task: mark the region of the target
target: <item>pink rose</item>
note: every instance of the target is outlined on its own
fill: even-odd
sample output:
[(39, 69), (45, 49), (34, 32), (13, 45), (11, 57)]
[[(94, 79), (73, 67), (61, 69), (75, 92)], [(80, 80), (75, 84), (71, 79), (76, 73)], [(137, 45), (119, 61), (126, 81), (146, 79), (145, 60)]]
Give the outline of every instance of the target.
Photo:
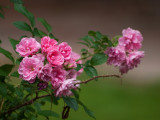
[[(81, 57), (80, 54), (76, 53), (76, 52), (72, 52), (72, 58), (73, 60), (76, 61), (77, 64), (82, 64), (82, 60), (79, 60)], [(83, 68), (80, 69), (79, 71), (77, 71), (77, 75), (79, 76), (83, 72)], [(78, 60), (78, 61), (77, 60)]]
[(77, 66), (76, 60), (75, 62), (71, 57), (70, 59), (65, 61), (64, 64), (65, 67), (70, 68), (76, 68)]
[(46, 64), (46, 65), (42, 67), (40, 71), (38, 73), (38, 78), (43, 81), (46, 82), (47, 82), (51, 81), (52, 77), (51, 76), (52, 67), (48, 64)]
[[(74, 61), (76, 61), (77, 62), (77, 64), (82, 64), (82, 60), (78, 60), (79, 59), (82, 57), (78, 53), (75, 52), (72, 52), (72, 57)], [(77, 61), (78, 60), (78, 61)]]
[(60, 66), (64, 63), (64, 58), (62, 54), (58, 51), (52, 51), (47, 54), (47, 59), (48, 61), (53, 67)]
[(61, 68), (62, 67), (57, 67), (53, 68), (53, 70), (51, 72), (51, 76), (52, 78), (51, 83), (54, 89), (57, 89), (60, 85), (66, 78), (66, 71)]
[(129, 69), (133, 69), (135, 66), (136, 68), (139, 63), (140, 65), (140, 59), (144, 57), (144, 52), (142, 51), (135, 51), (130, 53), (129, 52), (127, 60), (128, 64), (127, 62)]
[(69, 70), (67, 72), (67, 76), (66, 74), (67, 78), (68, 79), (72, 79), (72, 78), (76, 79), (77, 75), (77, 71), (74, 69)]
[(43, 53), (49, 53), (49, 52), (54, 50), (58, 50), (57, 41), (53, 39), (50, 39), (50, 37), (46, 36), (42, 38), (41, 41), (41, 48)]
[(40, 69), (43, 65), (42, 61), (39, 60), (39, 59), (31, 57), (27, 57), (23, 58), (22, 62), (21, 62), (19, 67), (18, 72), (19, 73), (21, 78), (24, 80), (29, 81), (31, 83), (33, 83), (34, 82), (37, 75)]
[(143, 40), (143, 38), (141, 34), (138, 30), (134, 30), (130, 28), (126, 28), (128, 29), (124, 29), (122, 32), (123, 36), (120, 38), (119, 39), (119, 44), (120, 46), (124, 46), (127, 51), (133, 50), (137, 50), (141, 48), (142, 44), (141, 43)]
[(114, 47), (108, 48), (105, 52), (106, 55), (107, 53), (108, 57), (107, 63), (110, 65), (114, 64), (112, 65), (116, 66), (120, 66), (123, 61), (125, 60), (126, 56), (126, 54), (123, 47), (117, 46), (118, 47)]
[(121, 74), (127, 73), (128, 71), (129, 70), (133, 69), (133, 68), (138, 66), (139, 63), (140, 65), (140, 59), (144, 57), (144, 52), (142, 51), (136, 51), (129, 53), (127, 57), (126, 56), (126, 60), (121, 64), (120, 69)]
[(16, 50), (20, 55), (21, 56), (25, 57), (31, 55), (32, 55), (37, 52), (38, 52), (39, 48), (40, 50), (40, 45), (36, 40), (35, 38), (22, 38), (22, 39), (19, 44), (16, 45)]
[(63, 82), (60, 86), (59, 88), (54, 91), (55, 95), (56, 96), (60, 96), (58, 97), (65, 96), (72, 96), (73, 94), (71, 90), (71, 89), (75, 89), (75, 91), (78, 87), (79, 89), (79, 84), (75, 84), (80, 81), (74, 79), (74, 78), (72, 79), (68, 79), (64, 81)]
[(36, 58), (37, 58), (41, 61), (44, 62), (45, 58), (45, 56), (44, 55), (39, 53), (39, 54), (34, 55), (31, 57)]
[(59, 44), (59, 50), (62, 55), (63, 55), (65, 60), (69, 60), (71, 57), (72, 48), (65, 42), (61, 42), (63, 43)]

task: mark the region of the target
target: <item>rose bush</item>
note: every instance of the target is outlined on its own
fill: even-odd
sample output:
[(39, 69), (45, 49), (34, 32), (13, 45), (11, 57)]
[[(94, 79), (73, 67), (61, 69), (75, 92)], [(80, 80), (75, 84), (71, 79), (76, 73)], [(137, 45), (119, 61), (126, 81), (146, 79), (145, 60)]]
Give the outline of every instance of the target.
[[(64, 42), (59, 42), (57, 38), (52, 34), (52, 27), (48, 24), (46, 20), (42, 18), (36, 19), (47, 29), (47, 33), (38, 29), (35, 25), (35, 18), (33, 14), (26, 9), (23, 5), (21, 0), (11, 0), (14, 4), (15, 10), (21, 13), (29, 19), (30, 24), (21, 21), (17, 21), (12, 24), (20, 30), (31, 32), (31, 36), (21, 36), (20, 40), (16, 40), (12, 38), (9, 39), (13, 48), (20, 56), (15, 59), (10, 52), (0, 47), (0, 52), (8, 58), (14, 63), (12, 64), (7, 64), (0, 66), (0, 118), (5, 120), (12, 119), (32, 119), (30, 120), (37, 119), (38, 115), (42, 115), (48, 119), (49, 119), (49, 116), (60, 117), (57, 113), (50, 110), (42, 110), (41, 108), (47, 100), (56, 105), (58, 105), (58, 100), (63, 99), (64, 103), (64, 108), (62, 111), (62, 119), (68, 119), (70, 107), (76, 111), (78, 110), (78, 104), (82, 106), (87, 114), (91, 117), (95, 118), (93, 112), (88, 109), (79, 99), (79, 94), (80, 84), (85, 84), (93, 80), (97, 79), (101, 77), (120, 77), (120, 75), (105, 75), (99, 76), (95, 66), (107, 63), (109, 65), (114, 65), (115, 67), (119, 67), (120, 74), (125, 74), (130, 70), (138, 66), (141, 60), (144, 56), (144, 52), (139, 50), (142, 46), (143, 37), (141, 33), (137, 30), (129, 28), (122, 30), (122, 36), (114, 38), (110, 40), (107, 36), (95, 31), (89, 31), (87, 36), (84, 36), (79, 43), (84, 45), (85, 47), (81, 50), (81, 54), (75, 53), (72, 48), (68, 43)], [(11, 76), (21, 78), (22, 80), (20, 84), (16, 86), (12, 85), (9, 81), (11, 78)], [(88, 77), (91, 77), (87, 80), (78, 80), (77, 77), (84, 71)], [(12, 73), (12, 70), (14, 66), (19, 66), (18, 70)], [(37, 41), (40, 40), (40, 43)]]

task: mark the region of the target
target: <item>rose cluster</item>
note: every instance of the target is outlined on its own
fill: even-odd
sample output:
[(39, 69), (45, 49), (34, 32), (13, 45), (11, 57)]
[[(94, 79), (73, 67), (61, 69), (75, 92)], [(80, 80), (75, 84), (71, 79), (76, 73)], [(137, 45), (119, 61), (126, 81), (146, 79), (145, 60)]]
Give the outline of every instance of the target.
[(122, 30), (122, 38), (121, 36), (118, 40), (118, 45), (116, 47), (112, 47), (108, 48), (105, 52), (108, 56), (109, 57), (107, 61), (107, 62), (109, 65), (113, 65), (117, 67), (119, 67), (121, 74), (127, 73), (127, 72), (135, 67), (137, 67), (138, 64), (140, 64), (140, 59), (144, 57), (144, 51), (139, 51), (142, 45), (143, 38), (141, 34), (138, 30), (134, 30), (130, 28), (129, 28)]
[(65, 42), (60, 43), (60, 44), (55, 40), (47, 36), (46, 36), (41, 39), (41, 44), (37, 42), (35, 38), (22, 38), (22, 39), (18, 45), (16, 45), (16, 50), (19, 54), (20, 56), (24, 57), (21, 62), (19, 67), (18, 72), (23, 80), (27, 81), (30, 83), (34, 83), (37, 79), (37, 77), (39, 81), (38, 86), (40, 90), (45, 88), (50, 84), (51, 84), (53, 89), (56, 96), (71, 96), (72, 94), (71, 90), (73, 89), (77, 89), (80, 85), (75, 83), (79, 82), (76, 78), (83, 70), (84, 69), (79, 69), (81, 70), (77, 71), (73, 68), (77, 68), (77, 64), (82, 64), (82, 61), (78, 59), (80, 59), (80, 55), (74, 52), (72, 52), (72, 48)]

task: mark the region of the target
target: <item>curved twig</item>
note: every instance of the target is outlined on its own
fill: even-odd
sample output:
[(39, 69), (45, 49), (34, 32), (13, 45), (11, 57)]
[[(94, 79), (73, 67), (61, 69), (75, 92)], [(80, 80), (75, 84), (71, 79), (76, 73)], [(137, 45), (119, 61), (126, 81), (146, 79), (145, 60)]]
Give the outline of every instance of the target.
[(116, 75), (103, 75), (99, 76), (96, 76), (87, 80), (78, 82), (75, 84), (85, 84), (97, 78), (112, 77), (116, 77), (119, 78), (122, 76)]
[[(50, 94), (42, 95), (43, 96), (38, 96), (38, 92), (36, 92), (36, 97), (32, 99), (31, 100), (24, 103), (20, 105), (18, 105), (15, 107), (11, 108), (7, 111), (2, 114), (6, 115), (4, 114), (10, 114), (16, 110), (22, 107), (33, 104), (37, 99), (40, 99), (45, 97), (52, 96)], [(74, 84), (85, 84), (97, 78), (111, 77), (115, 77), (120, 78), (120, 76), (118, 75), (102, 75), (100, 76), (96, 76), (87, 80), (78, 82)]]

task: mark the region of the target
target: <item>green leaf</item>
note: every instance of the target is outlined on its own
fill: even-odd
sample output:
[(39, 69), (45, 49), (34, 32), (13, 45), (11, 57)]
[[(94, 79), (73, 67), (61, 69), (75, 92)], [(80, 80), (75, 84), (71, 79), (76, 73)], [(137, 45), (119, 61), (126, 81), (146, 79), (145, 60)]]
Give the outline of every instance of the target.
[(85, 66), (90, 66), (90, 60), (87, 60), (84, 65)]
[(42, 37), (39, 33), (38, 29), (36, 28), (34, 28), (33, 32), (34, 36), (40, 37), (41, 38)]
[(20, 98), (24, 98), (23, 97), (24, 93), (23, 95), (23, 90), (19, 88), (16, 88), (15, 91), (16, 95)]
[(4, 19), (4, 16), (1, 12), (0, 14), (0, 18)]
[(59, 41), (59, 39), (55, 37), (52, 33), (49, 33), (49, 37), (56, 40), (57, 41)]
[(11, 2), (19, 4), (23, 4), (23, 1), (21, 0), (10, 0)]
[(42, 31), (37, 29), (38, 28), (34, 28), (33, 34), (35, 34), (33, 35), (41, 38), (44, 36), (47, 36), (47, 34)]
[(97, 70), (92, 66), (88, 66), (84, 68), (84, 70), (89, 77), (93, 77), (98, 75), (97, 72)]
[(92, 64), (90, 65), (96, 66), (94, 65), (99, 65), (105, 63), (107, 60), (107, 56), (103, 53), (99, 53), (95, 54), (92, 58), (90, 62)]
[(29, 111), (28, 112), (28, 107), (24, 109), (27, 109), (27, 111), (24, 112), (24, 114), (27, 119), (28, 120), (37, 120), (36, 116), (33, 112)]
[(44, 32), (40, 30), (38, 30), (39, 34), (43, 37), (43, 36), (47, 36), (48, 35)]
[(75, 98), (79, 99), (79, 95), (77, 91), (73, 89), (71, 90), (75, 97)]
[(90, 37), (88, 36), (86, 36), (79, 39), (82, 40), (85, 42), (90, 46), (91, 46), (91, 44), (88, 38)]
[(2, 43), (1, 39), (0, 41), (0, 45)]
[(1, 76), (0, 74), (0, 80), (1, 82), (5, 82), (5, 76)]
[(26, 9), (22, 4), (14, 4), (14, 9), (22, 14), (28, 18), (32, 26), (33, 28), (35, 24), (35, 19), (33, 14)]
[(49, 96), (42, 99), (49, 102), (53, 102), (55, 105), (58, 105), (58, 102), (59, 98), (54, 96), (55, 95)]
[(42, 110), (37, 112), (39, 113), (37, 114), (48, 117), (50, 116), (53, 117), (51, 116), (59, 118), (59, 115), (56, 113), (50, 110)]
[(89, 30), (88, 35), (95, 37), (96, 36), (96, 32), (92, 31), (90, 31)]
[(41, 104), (39, 102), (35, 102), (34, 104), (34, 108), (35, 107), (37, 111), (41, 111)]
[(83, 108), (86, 113), (91, 117), (95, 119), (96, 119), (93, 112), (86, 107), (82, 102), (78, 100), (78, 104), (80, 104)]
[(110, 40), (109, 39), (107, 36), (103, 36), (103, 38), (102, 38), (104, 42), (108, 44), (109, 47), (112, 47), (113, 45), (112, 41)]
[(86, 43), (82, 42), (76, 42), (78, 43), (86, 46), (88, 47), (90, 46)]
[(11, 44), (13, 49), (14, 49), (15, 53), (16, 51), (16, 45), (19, 44), (19, 41), (16, 40), (12, 38), (9, 38)]
[(8, 90), (13, 93), (15, 90), (14, 85), (8, 84), (6, 84)]
[(89, 51), (86, 49), (82, 48), (81, 51), (83, 53), (87, 53)]
[(75, 70), (78, 71), (82, 68), (82, 65), (81, 64), (77, 64), (77, 68), (76, 66)]
[(0, 75), (3, 76), (8, 76), (8, 75), (11, 71), (14, 66), (15, 65), (6, 64), (1, 66), (0, 67)]
[(48, 32), (51, 33), (52, 32), (52, 28), (50, 24), (48, 24), (46, 20), (42, 18), (40, 18), (36, 19), (41, 22)]
[(6, 96), (7, 92), (6, 85), (4, 83), (0, 83), (0, 93), (2, 96)]
[(101, 40), (103, 35), (99, 32), (96, 32), (96, 37), (100, 40)]
[(78, 105), (76, 99), (68, 97), (63, 97), (64, 102), (70, 107), (74, 109), (76, 112), (78, 109)]
[(11, 75), (11, 76), (19, 78), (19, 74), (17, 70), (15, 73), (14, 71)]
[(113, 46), (117, 46), (118, 44), (118, 40), (121, 36), (122, 38), (122, 35), (118, 35), (112, 38)]
[(16, 64), (20, 64), (20, 63), (23, 59), (23, 57), (18, 58), (16, 60)]
[(32, 33), (32, 30), (30, 26), (26, 23), (22, 21), (15, 21), (17, 22), (13, 22), (13, 25), (19, 29), (21, 30), (28, 31)]
[(7, 57), (8, 58), (14, 63), (14, 58), (13, 58), (11, 53), (8, 51), (2, 48), (0, 48), (0, 53), (1, 53)]

